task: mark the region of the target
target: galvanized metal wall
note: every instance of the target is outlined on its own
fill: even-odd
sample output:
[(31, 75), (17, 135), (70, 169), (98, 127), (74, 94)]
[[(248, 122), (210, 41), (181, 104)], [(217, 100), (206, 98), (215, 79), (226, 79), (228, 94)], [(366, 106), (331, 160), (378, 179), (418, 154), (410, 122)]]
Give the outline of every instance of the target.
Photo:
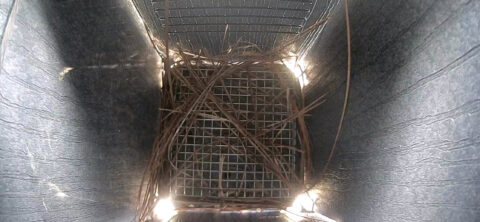
[[(351, 96), (342, 136), (327, 177), (323, 184), (322, 211), (333, 218), (344, 221), (480, 221), (480, 99), (480, 1), (370, 1), (350, 1), (353, 58)], [(317, 170), (321, 170), (330, 151), (343, 102), (346, 70), (346, 42), (344, 8), (340, 6), (311, 53), (309, 61), (317, 65), (319, 81), (314, 84), (312, 96), (319, 95), (326, 90), (330, 91), (329, 100), (314, 112), (309, 121), (311, 134), (315, 148), (314, 157)]]
[(131, 221), (135, 212), (135, 200), (140, 180), (150, 151), (156, 118), (158, 82), (155, 80), (158, 74), (155, 52), (135, 18), (127, 1), (94, 1), (20, 1), (18, 12), (9, 37), (5, 43), (5, 55), (0, 76), (0, 221)]
[[(22, 1), (10, 38), (6, 41), (0, 80), (0, 220), (5, 221), (129, 221), (134, 213), (134, 199), (145, 162), (148, 158), (156, 115), (156, 77), (158, 71), (151, 46), (124, 1)], [(479, 107), (480, 84), (479, 63), (479, 1), (369, 1), (351, 1), (353, 61), (352, 93), (343, 135), (322, 192), (322, 212), (339, 221), (477, 221), (480, 214)], [(311, 96), (318, 95), (327, 90), (331, 92), (328, 101), (314, 112), (309, 121), (315, 152), (315, 166), (320, 171), (331, 146), (343, 99), (346, 53), (343, 12), (340, 6), (311, 52), (309, 62), (317, 65), (319, 81), (315, 82)], [(3, 5), (10, 6), (12, 1), (2, 1), (2, 23), (5, 17)], [(73, 67), (64, 77), (59, 80), (66, 67)]]

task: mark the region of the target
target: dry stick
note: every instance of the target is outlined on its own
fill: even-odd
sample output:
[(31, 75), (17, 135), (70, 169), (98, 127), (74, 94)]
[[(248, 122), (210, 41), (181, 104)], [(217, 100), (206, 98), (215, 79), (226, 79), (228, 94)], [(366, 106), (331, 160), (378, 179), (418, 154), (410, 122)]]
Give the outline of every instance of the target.
[(303, 115), (308, 112), (322, 104), (324, 101), (325, 103), (324, 94), (323, 96), (316, 99), (310, 104), (309, 105), (294, 113), (289, 116), (288, 118), (274, 124), (269, 125), (270, 128), (266, 129), (261, 133), (257, 134), (258, 135), (264, 135), (269, 132), (274, 130), (281, 126), (282, 126), (283, 123), (291, 121), (298, 118), (299, 116)]
[[(156, 144), (155, 144), (152, 157), (146, 172), (151, 171), (151, 176), (147, 185), (143, 208), (140, 220), (143, 220), (147, 214), (152, 210), (153, 206), (148, 203), (153, 203), (152, 194), (158, 188), (158, 184), (155, 182), (160, 173), (164, 172), (166, 170), (162, 166), (163, 162), (162, 159), (166, 152), (171, 146), (177, 136), (179, 129), (183, 124), (192, 111), (196, 109), (199, 101), (203, 101), (208, 97), (212, 97), (205, 92), (210, 90), (204, 90), (197, 98), (193, 106), (186, 112), (182, 113), (183, 119), (176, 118), (169, 122), (164, 132), (168, 132), (169, 130), (173, 130), (173, 135), (162, 135), (162, 137), (156, 140)], [(266, 155), (268, 154), (261, 151), (265, 151), (265, 146), (254, 138), (249, 141), (262, 155), (268, 162), (272, 163), (272, 160)], [(231, 116), (226, 115), (240, 132), (250, 138), (251, 135), (239, 124), (236, 119)], [(228, 113), (220, 107), (215, 97), (209, 98), (218, 106), (224, 115)], [(170, 82), (170, 92), (171, 106), (173, 106), (173, 88)], [(170, 77), (170, 72), (169, 59), (167, 59), (167, 63), (166, 72), (168, 73), (167, 77)], [(279, 169), (277, 165), (277, 169), (271, 169), (284, 181), (283, 175), (279, 172), (275, 172)], [(273, 58), (268, 57), (259, 60), (273, 59)], [(166, 39), (168, 42), (168, 31), (166, 32)], [(290, 181), (285, 181), (288, 186)], [(168, 23), (166, 23), (166, 28), (168, 29)], [(213, 84), (208, 87), (205, 88), (211, 88)], [(169, 56), (168, 50), (166, 55)], [(216, 81), (212, 81), (209, 83), (213, 83)], [(156, 162), (160, 159), (160, 163)], [(161, 143), (162, 140), (166, 143)], [(293, 41), (289, 42), (290, 45)], [(142, 187), (143, 185), (143, 179), (142, 180)], [(166, 2), (168, 5), (168, 0)], [(221, 62), (225, 60), (220, 60)], [(167, 5), (166, 9), (168, 9)]]
[[(238, 114), (238, 111), (235, 109), (232, 104), (229, 105), (232, 105), (231, 107), (228, 107), (234, 111), (232, 112), (236, 112), (236, 110)], [(210, 110), (216, 114), (216, 111), (215, 113), (214, 109), (207, 105), (207, 106)], [(218, 117), (222, 119), (222, 120), (226, 120), (226, 119), (222, 117)], [(198, 87), (202, 88), (205, 87), (201, 85)], [(228, 121), (230, 122), (229, 119)], [(227, 92), (228, 94), (228, 91)]]
[[(302, 113), (305, 112), (307, 112), (315, 107), (316, 107), (316, 103), (322, 98), (320, 98), (318, 99), (307, 107), (304, 107), (307, 109), (301, 111), (304, 111), (303, 112), (301, 112), (300, 111), (295, 114), (300, 115), (297, 117), (294, 116), (294, 118), (288, 118), (290, 121), (301, 116), (302, 115), (304, 114)], [(286, 170), (282, 167), (284, 166), (280, 166), (283, 170), (284, 171)], [(274, 159), (274, 163), (276, 162), (274, 158), (273, 161)], [(288, 182), (285, 181), (287, 184), (288, 186)], [(292, 174), (293, 175), (296, 177), (296, 175)], [(320, 105), (320, 103), (317, 104)], [(266, 133), (266, 132), (267, 131), (263, 132)], [(270, 131), (272, 130), (271, 128)], [(258, 136), (257, 137), (258, 139)], [(290, 170), (291, 172), (291, 169)], [(297, 179), (298, 181), (298, 178)]]
[[(152, 196), (152, 192), (155, 193), (154, 191), (156, 190), (157, 184), (151, 181), (156, 181), (156, 178), (160, 172), (161, 169), (159, 169), (152, 164), (154, 164), (156, 160), (155, 158), (151, 158), (148, 165), (147, 169), (144, 174), (142, 180), (139, 193), (140, 195), (143, 188), (143, 186), (145, 178), (147, 174), (147, 172), (151, 171), (156, 173), (150, 173), (150, 177), (145, 190), (145, 196), (143, 200), (142, 209), (141, 211), (139, 220), (141, 221), (145, 220), (145, 218), (151, 210), (152, 207), (150, 203), (153, 201)], [(158, 149), (158, 141), (160, 141), (160, 139), (156, 139), (157, 145), (157, 146), (154, 146), (153, 153), (152, 157), (153, 156), (157, 156), (156, 155)]]
[[(204, 102), (206, 99), (206, 97), (210, 94), (208, 94), (210, 90), (213, 86), (215, 82), (215, 79), (208, 84), (197, 98), (195, 101), (194, 105), (189, 109), (189, 111), (185, 117), (180, 125), (177, 126), (180, 127), (181, 127), (185, 121), (187, 116), (193, 111), (196, 110), (195, 107), (198, 107), (199, 104), (203, 104), (203, 100)], [(200, 102), (201, 100), (202, 102)]]
[(279, 137), (282, 133), (284, 131), (285, 131), (286, 126), (290, 123), (286, 122), (282, 125), (282, 126), (274, 136), (272, 142), (272, 143), (276, 143), (275, 142)]
[[(256, 44), (250, 43), (246, 46), (241, 46), (235, 47), (239, 49), (244, 49), (244, 53), (227, 53), (227, 54), (214, 57), (209, 57), (197, 55), (189, 53), (188, 57), (189, 56), (197, 56), (200, 58), (208, 60), (209, 59), (213, 61), (219, 61), (228, 62), (229, 58), (241, 56), (243, 57), (247, 56), (252, 58), (249, 60), (256, 62), (261, 61), (266, 59), (274, 61), (278, 59), (280, 55), (281, 57), (281, 52), (290, 45), (294, 43), (306, 35), (313, 31), (328, 20), (328, 17), (319, 21), (318, 21), (291, 38), (286, 40), (284, 44), (280, 45), (276, 48), (267, 52), (263, 52)], [(252, 52), (246, 53), (244, 47), (249, 48), (255, 48), (260, 52), (256, 53)], [(236, 45), (241, 42), (242, 41), (238, 41)], [(168, 13), (167, 7), (165, 12)], [(168, 24), (166, 24), (166, 28), (168, 28)], [(165, 18), (168, 19), (168, 17)]]
[(321, 25), (325, 23), (328, 19), (328, 17), (319, 21), (318, 21), (304, 30), (300, 33), (288, 40), (282, 45), (281, 45), (272, 51), (273, 52), (280, 52), (284, 50), (284, 49), (298, 40), (307, 34), (313, 31)]
[[(233, 57), (252, 57), (247, 59), (255, 62), (268, 60), (275, 61), (281, 56), (281, 52), (285, 50), (288, 46), (294, 43), (307, 34), (313, 31), (328, 20), (330, 18), (325, 18), (313, 24), (299, 33), (293, 37), (285, 41), (285, 43), (267, 52), (261, 52), (261, 50), (256, 44), (252, 44), (245, 46), (240, 46), (235, 49), (244, 49), (243, 52), (232, 52), (226, 55), (222, 55), (218, 57), (212, 58), (214, 60), (218, 60), (223, 61)], [(259, 51), (258, 53), (252, 52), (246, 52), (246, 48), (255, 48)]]
[[(259, 110), (254, 110), (257, 112), (254, 114), (258, 114), (260, 113), (264, 114), (268, 114), (268, 112), (265, 112), (266, 106), (264, 106)], [(273, 98), (272, 97), (272, 101), (278, 101), (279, 97), (283, 95), (286, 91), (284, 89), (283, 91), (278, 94), (278, 95)], [(249, 123), (253, 121), (254, 120), (249, 120), (245, 123)], [(256, 99), (254, 99), (254, 104), (256, 108)], [(264, 101), (263, 99), (262, 102), (266, 103), (265, 99)], [(254, 96), (253, 98), (255, 98)]]
[(224, 197), (222, 184), (223, 172), (223, 165), (225, 156), (221, 155), (220, 159), (219, 172), (218, 178), (219, 182), (218, 183), (219, 193), (219, 197), (222, 198)]
[(243, 185), (246, 179), (246, 175), (248, 166), (248, 159), (247, 150), (244, 143), (243, 142), (241, 138), (240, 141), (240, 142), (244, 150), (245, 160), (244, 171), (243, 173), (241, 182), (237, 189), (236, 196), (237, 198), (239, 193), (243, 186), (243, 188), (244, 194), (246, 191), (246, 183), (244, 187)]
[(244, 118), (248, 119), (248, 114), (244, 114), (241, 112), (240, 112), (234, 108), (233, 101), (230, 94), (225, 85), (223, 81), (223, 79), (221, 79), (220, 82), (222, 85), (222, 86), (226, 93), (228, 98), (229, 98), (229, 108), (230, 108), (234, 109), (232, 111), (239, 114), (240, 116), (241, 114)]
[[(238, 120), (229, 113), (220, 105), (218, 100), (216, 97), (203, 87), (202, 86), (203, 91), (202, 94), (206, 92), (207, 96), (218, 108), (230, 121), (237, 129), (240, 133), (247, 137), (254, 146), (264, 158), (266, 160), (267, 168), (269, 168), (283, 181), (291, 188), (291, 183), (287, 179), (281, 172), (281, 170), (274, 163), (273, 159), (271, 159), (266, 150), (265, 146), (252, 135), (242, 126)], [(212, 79), (210, 83), (214, 83), (217, 81)], [(198, 82), (198, 83), (201, 88), (201, 82)], [(245, 65), (249, 65), (249, 63), (244, 63)], [(232, 110), (234, 109), (230, 107)]]
[(225, 85), (223, 80), (220, 80), (221, 85), (223, 89), (227, 95), (227, 97), (232, 107), (233, 105), (233, 99), (232, 99), (230, 94)]
[[(299, 140), (304, 152), (302, 154), (302, 167), (301, 171), (303, 175), (301, 176), (306, 176), (305, 180), (308, 182), (309, 178), (313, 171), (311, 157), (311, 145), (309, 141), (308, 133), (304, 119), (304, 113), (297, 116), (297, 120), (300, 126), (300, 131)], [(299, 113), (300, 111), (297, 105), (295, 98), (287, 91), (287, 103), (290, 104), (292, 109), (294, 113)], [(288, 90), (289, 89), (285, 82), (279, 77), (280, 85), (287, 90)], [(302, 92), (300, 92), (301, 98), (301, 107), (303, 107), (303, 97)], [(305, 174), (303, 172), (305, 168)], [(285, 125), (281, 128), (283, 129)]]
[[(287, 203), (278, 200), (270, 199), (264, 199), (258, 200), (246, 198), (237, 198), (225, 199), (215, 198), (211, 197), (213, 198), (203, 198), (202, 201), (196, 201), (196, 203), (208, 204), (212, 204), (217, 205), (219, 200), (221, 200), (227, 203), (247, 204), (253, 208), (253, 209), (260, 208), (272, 208), (280, 206), (286, 207)], [(189, 201), (176, 200), (176, 202), (181, 202), (192, 203)], [(255, 205), (255, 204), (259, 204), (260, 205)], [(223, 189), (226, 190), (228, 189)]]
[[(153, 208), (153, 200), (151, 195), (156, 192), (156, 189), (158, 185), (154, 182), (158, 176), (164, 169), (160, 168), (164, 161), (164, 157), (167, 150), (171, 147), (173, 142), (177, 136), (179, 129), (185, 121), (187, 116), (197, 107), (200, 101), (204, 101), (206, 93), (214, 85), (212, 84), (205, 88), (205, 91), (200, 94), (196, 99), (192, 106), (188, 108), (188, 112), (185, 112), (185, 118), (178, 120), (172, 121), (166, 132), (170, 132), (168, 130), (173, 130), (174, 134), (163, 134), (160, 139), (156, 139), (156, 147), (155, 145), (152, 157), (149, 162), (149, 165), (145, 173), (141, 183), (140, 192), (141, 193), (143, 185), (143, 181), (147, 172), (152, 172), (149, 182), (147, 184), (146, 192), (146, 196), (143, 203), (143, 208), (141, 212), (139, 220), (144, 221), (146, 217), (151, 211)], [(160, 141), (164, 141), (166, 143), (161, 143), (163, 149), (158, 146)], [(154, 162), (157, 161), (158, 165)]]
[[(301, 133), (303, 138), (302, 143), (305, 147), (305, 171), (306, 169), (305, 175), (307, 176), (306, 180), (307, 184), (309, 180), (312, 172), (313, 172), (311, 153), (311, 146), (308, 134), (308, 130), (307, 130), (305, 121), (303, 115), (300, 115), (297, 119), (300, 126)], [(299, 112), (299, 110), (296, 104), (292, 102), (292, 107), (294, 112)]]
[[(211, 87), (213, 87), (213, 85), (216, 81), (216, 79), (215, 79), (210, 82), (208, 87), (206, 87), (203, 85), (201, 85), (201, 86), (203, 90), (202, 94), (205, 94), (203, 93), (208, 92)], [(190, 84), (187, 80), (185, 83), (186, 83), (188, 87), (192, 87), (192, 88), (191, 88), (194, 92), (196, 91), (194, 87), (193, 89), (193, 86), (191, 85)], [(206, 106), (209, 107), (211, 109), (208, 105)], [(179, 73), (178, 73), (179, 75), (181, 74)], [(184, 78), (183, 80), (185, 80)], [(181, 80), (181, 77), (180, 78)]]
[[(162, 168), (157, 168), (162, 166), (161, 164), (157, 167), (153, 167), (150, 164), (149, 168), (152, 173), (151, 178), (147, 185), (146, 193), (147, 195), (145, 199), (144, 200), (144, 207), (141, 214), (140, 220), (141, 220), (145, 219), (146, 215), (148, 215), (151, 210), (152, 206), (147, 203), (152, 203), (153, 200), (151, 198), (152, 192), (156, 192), (155, 191), (158, 186), (154, 181), (156, 181), (155, 177), (156, 178), (161, 171), (162, 173)], [(150, 160), (154, 160), (162, 162), (163, 156), (162, 154), (161, 158), (153, 158)], [(163, 150), (159, 150), (158, 146), (155, 150), (155, 154), (154, 157), (155, 157), (159, 156), (156, 154)], [(173, 124), (174, 126), (177, 121), (174, 121)], [(171, 137), (175, 139), (175, 135)], [(162, 136), (163, 139), (166, 136)], [(160, 139), (161, 140), (156, 140), (158, 141), (162, 140)], [(164, 148), (163, 151), (165, 150)], [(161, 152), (164, 153), (166, 152)]]
[[(151, 158), (148, 163), (146, 170), (142, 178), (139, 190), (138, 201), (138, 203), (139, 205), (136, 207), (140, 208), (140, 206), (144, 206), (142, 209), (140, 216), (140, 220), (142, 220), (144, 212), (145, 212), (146, 208), (145, 209), (146, 204), (150, 198), (149, 195), (151, 193), (147, 192), (146, 191), (145, 196), (143, 204), (140, 204), (141, 198), (141, 195), (146, 177), (148, 171), (153, 168), (154, 160), (155, 159)], [(156, 155), (155, 154), (157, 151), (156, 147), (158, 147), (160, 143), (160, 137), (157, 136), (155, 139), (152, 151), (152, 157)], [(147, 191), (151, 189), (151, 184), (149, 181), (145, 190)], [(162, 125), (162, 122), (160, 122), (160, 125)], [(153, 178), (148, 179), (151, 181), (152, 179)]]
[[(181, 174), (187, 174), (182, 171), (178, 172), (173, 175), (173, 178), (175, 178), (179, 176)], [(216, 142), (216, 140), (212, 140), (212, 142), (204, 144), (203, 146), (212, 145), (213, 145), (214, 142)], [(183, 169), (184, 171), (192, 165), (194, 164), (192, 163), (188, 164), (190, 165), (185, 164), (185, 169)], [(188, 161), (192, 159), (194, 157), (190, 156), (186, 161)], [(202, 160), (208, 157), (207, 156), (201, 157), (200, 161), (201, 160)], [(195, 123), (196, 127), (198, 127), (197, 123), (196, 125)]]
[(165, 0), (165, 27), (164, 31), (165, 45), (166, 54), (165, 69), (165, 74), (167, 78), (169, 85), (169, 89), (172, 106), (174, 107), (173, 94), (174, 96), (173, 91), (172, 82), (170, 74), (170, 67), (169, 62), (170, 64), (169, 57), (169, 9), (169, 0)]
[[(287, 172), (287, 170), (280, 164), (276, 158), (274, 158), (274, 162), (283, 169), (283, 171)], [(293, 174), (293, 169), (289, 168), (289, 170), (288, 170), (291, 174), (295, 176), (295, 179), (299, 180), (296, 177), (297, 176)], [(282, 147), (286, 148), (293, 149), (298, 151), (299, 150), (294, 147), (284, 146)], [(235, 150), (230, 144), (226, 144), (230, 149)], [(240, 138), (240, 134), (239, 136), (236, 132), (232, 131), (236, 136)], [(223, 120), (219, 120), (223, 122), (225, 121), (229, 121), (227, 119), (221, 118)], [(282, 161), (285, 162), (283, 158), (281, 157), (279, 158), (282, 158)], [(244, 146), (242, 142), (242, 144), (246, 152), (246, 150)], [(230, 130), (232, 130), (231, 128)]]
[[(224, 120), (226, 119), (222, 118), (220, 119)], [(214, 110), (212, 109), (211, 109), (212, 111)]]
[[(278, 101), (281, 105), (283, 105), (281, 101), (277, 100), (286, 92), (286, 89), (283, 89), (281, 92), (276, 95), (272, 95), (275, 96), (270, 100), (268, 101), (261, 99), (260, 98), (261, 102), (266, 103), (271, 101), (272, 102)], [(252, 95), (252, 98), (256, 109), (256, 94), (254, 95), (251, 94), (249, 89), (245, 90), (243, 89), (239, 89), (239, 92), (242, 92), (247, 94)], [(266, 90), (259, 88), (258, 87), (254, 82), (255, 81), (249, 81), (249, 84), (255, 87), (257, 87), (256, 90), (261, 91), (266, 95), (268, 94), (271, 95)], [(265, 110), (266, 106), (262, 106), (264, 107), (259, 110), (256, 110), (257, 113), (255, 114), (262, 113), (266, 114)], [(246, 122), (248, 123), (252, 121), (250, 120)]]
[(226, 40), (228, 28), (229, 28), (229, 27), (228, 23), (225, 28), (224, 35), (221, 47), (221, 51), (222, 53), (225, 49), (224, 48)]
[(328, 169), (330, 163), (336, 148), (341, 132), (347, 107), (349, 94), (351, 75), (351, 41), (349, 17), (348, 6), (348, 0), (344, 0), (345, 8), (346, 29), (347, 35), (347, 41), (348, 59), (347, 64), (348, 62), (347, 73), (346, 88), (344, 102), (342, 112), (337, 130), (337, 131), (333, 145), (327, 161), (325, 166), (320, 177), (320, 179), (323, 177)]
[[(190, 162), (192, 163), (185, 163), (184, 165), (184, 169), (182, 169), (177, 172), (173, 175), (172, 174), (172, 178), (176, 178), (180, 175), (182, 174), (186, 176), (191, 176), (189, 175), (188, 175), (185, 171), (194, 164), (194, 161)], [(208, 157), (206, 156), (202, 157), (201, 156), (198, 160), (198, 161), (202, 161)], [(186, 161), (188, 161), (192, 159), (194, 157), (190, 156)], [(172, 181), (170, 181), (168, 185), (171, 185)]]
[[(144, 175), (151, 171), (160, 171), (164, 170), (161, 165), (165, 163), (161, 158), (159, 161), (158, 156), (163, 157), (163, 153), (165, 153), (165, 149), (163, 147), (164, 143), (161, 141), (170, 140), (167, 138), (166, 140), (165, 134), (161, 133), (163, 130), (157, 135), (162, 135), (161, 137), (157, 136), (155, 143), (156, 141), (156, 143), (153, 150), (153, 153), (150, 164), (146, 171)], [(167, 131), (171, 129), (175, 124), (178, 120), (179, 115), (177, 115), (172, 117), (173, 121), (171, 121), (167, 124), (160, 123), (162, 124)], [(152, 182), (150, 178), (150, 180), (146, 190), (148, 191), (151, 189), (150, 185)], [(145, 201), (149, 201), (149, 198), (145, 198)], [(155, 177), (158, 175), (156, 174), (151, 175)]]
[(168, 113), (165, 117), (161, 118), (160, 123), (164, 123), (164, 121), (172, 115), (176, 113), (180, 113), (184, 114), (184, 112), (180, 110), (187, 104), (184, 104), (180, 106), (175, 108), (176, 109), (164, 109), (167, 110), (172, 110), (172, 111)]
[[(182, 140), (180, 144), (181, 145), (185, 144), (186, 141), (188, 137), (188, 134), (193, 126), (196, 122), (196, 118), (195, 117), (190, 121), (190, 125), (189, 123), (188, 128), (185, 129), (185, 136)], [(168, 154), (168, 157), (170, 164), (173, 168), (173, 169), (177, 170), (178, 168), (174, 166), (171, 159), (170, 158), (170, 154)], [(179, 152), (177, 151), (175, 155), (175, 159), (177, 159), (178, 155)]]
[(245, 136), (249, 141), (259, 152), (263, 157), (266, 162), (266, 167), (273, 171), (276, 175), (290, 187), (293, 185), (288, 180), (281, 172), (281, 170), (277, 169), (278, 167), (279, 166), (275, 165), (273, 159), (266, 153), (266, 149), (265, 145), (258, 140), (255, 136), (251, 134), (242, 126), (238, 120), (227, 112), (226, 112), (224, 108), (219, 105), (218, 102), (215, 97), (212, 97), (213, 101), (217, 103), (216, 104), (219, 109), (231, 122), (243, 136)]
[[(221, 143), (226, 146), (233, 151), (235, 151), (239, 153), (241, 153), (237, 150), (239, 149), (234, 148), (230, 143), (226, 142), (224, 138), (216, 136), (218, 137), (214, 138), (214, 141), (217, 142), (217, 141)], [(215, 136), (211, 133), (207, 131), (205, 131), (201, 130), (204, 132), (210, 136), (213, 137)]]
[[(205, 81), (200, 78), (198, 73), (191, 67), (192, 65), (192, 63), (190, 59), (186, 58), (186, 64), (185, 64), (192, 77), (197, 81), (199, 82), (203, 82)], [(196, 63), (197, 65), (198, 67), (198, 62)], [(182, 53), (181, 51), (180, 53)]]

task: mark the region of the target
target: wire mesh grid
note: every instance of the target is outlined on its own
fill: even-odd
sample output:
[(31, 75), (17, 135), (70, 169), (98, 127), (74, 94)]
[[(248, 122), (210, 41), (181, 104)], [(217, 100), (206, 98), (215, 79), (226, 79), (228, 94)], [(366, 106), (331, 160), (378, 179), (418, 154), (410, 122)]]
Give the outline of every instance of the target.
[[(285, 39), (297, 34), (303, 29), (313, 10), (317, 0), (214, 0), (210, 1), (200, 0), (169, 0), (169, 35), (171, 39), (181, 44), (183, 48), (189, 48), (193, 51), (203, 48), (207, 48), (212, 53), (220, 52), (227, 49), (221, 47), (227, 47), (235, 43), (240, 40), (258, 45), (261, 49), (266, 50), (271, 49)], [(154, 13), (160, 24), (160, 29), (163, 30), (165, 23), (165, 0), (152, 0), (151, 2)]]
[[(261, 160), (261, 156), (251, 144), (235, 130), (231, 123), (214, 118), (210, 118), (215, 111), (202, 106), (201, 112), (205, 114), (201, 117), (197, 117), (192, 125), (184, 124), (170, 157), (176, 169), (171, 169), (171, 183), (170, 192), (174, 197), (209, 198), (274, 199), (278, 200), (291, 198), (291, 190), (278, 178), (264, 166)], [(286, 119), (291, 112), (287, 101), (289, 89), (282, 88), (279, 77), (286, 81), (293, 81), (293, 77), (288, 71), (282, 72), (275, 72), (252, 68), (247, 71), (241, 71), (216, 83), (212, 90), (214, 95), (222, 101), (222, 106), (230, 106), (234, 108), (228, 111), (253, 135), (258, 135), (265, 129)], [(297, 153), (290, 148), (296, 146), (296, 125), (294, 121), (288, 121), (281, 127), (256, 138), (268, 147), (281, 162), (282, 167), (286, 168), (295, 169), (296, 165)], [(181, 104), (192, 94), (183, 84), (176, 82), (176, 103)], [(195, 71), (207, 79), (212, 72), (211, 68), (203, 68)], [(182, 74), (188, 79), (190, 75), (185, 69)], [(295, 176), (289, 171), (287, 178)], [(205, 103), (213, 108), (213, 104)]]

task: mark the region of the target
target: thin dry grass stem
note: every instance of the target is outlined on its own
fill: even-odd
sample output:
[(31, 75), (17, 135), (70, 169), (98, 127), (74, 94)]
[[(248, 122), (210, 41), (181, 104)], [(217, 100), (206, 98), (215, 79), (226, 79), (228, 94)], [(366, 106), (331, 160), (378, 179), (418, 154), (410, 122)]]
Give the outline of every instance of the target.
[[(221, 56), (210, 56), (207, 50), (202, 50), (195, 54), (185, 52), (180, 49), (174, 53), (179, 58), (170, 65), (168, 46), (168, 32), (166, 36), (166, 45), (165, 78), (167, 82), (163, 89), (162, 106), (159, 110), (159, 120), (157, 132), (150, 159), (142, 179), (138, 196), (138, 221), (145, 221), (151, 214), (157, 198), (167, 195), (171, 183), (170, 178), (180, 175), (188, 175), (187, 171), (177, 168), (176, 162), (179, 147), (186, 143), (187, 135), (193, 130), (202, 130), (198, 123), (199, 119), (207, 119), (217, 121), (235, 137), (241, 146), (230, 144), (230, 141), (215, 136), (206, 130), (202, 132), (214, 138), (211, 142), (200, 145), (214, 147), (220, 144), (225, 145), (229, 152), (242, 156), (245, 162), (261, 163), (266, 169), (293, 191), (303, 189), (303, 175), (298, 175), (293, 167), (287, 166), (285, 158), (281, 154), (281, 149), (288, 149), (296, 153), (302, 154), (308, 157), (311, 151), (306, 125), (304, 118), (306, 113), (317, 107), (325, 100), (323, 96), (305, 106), (298, 81), (294, 84), (281, 83), (283, 89), (269, 101), (263, 101), (256, 93), (270, 95), (274, 93), (259, 89), (249, 77), (255, 75), (249, 72), (249, 68), (253, 66), (262, 66), (266, 69), (277, 70), (278, 63), (289, 56), (287, 48), (326, 21), (322, 20), (316, 23), (272, 50), (263, 53), (259, 46), (239, 41), (232, 46)], [(283, 201), (264, 200), (258, 199), (254, 200), (238, 197), (243, 185), (234, 189), (222, 187), (222, 173), (225, 156), (220, 157), (219, 190), (218, 198), (203, 198), (199, 203), (215, 204), (222, 203), (224, 207), (253, 206), (267, 206), (286, 207), (287, 203)], [(252, 99), (254, 110), (242, 111), (236, 109), (231, 94), (224, 82), (228, 78), (233, 77), (241, 73), (247, 73), (249, 85), (246, 90), (239, 91)], [(279, 103), (287, 107), (289, 111), (287, 117), (275, 124), (260, 128), (256, 120), (266, 113), (265, 108), (257, 109), (258, 102), (265, 104), (272, 104)], [(300, 126), (299, 135), (301, 147), (288, 146), (277, 143), (277, 138), (290, 122), (297, 122)], [(193, 155), (187, 159), (191, 162), (182, 166), (197, 168), (204, 157), (194, 148)], [(178, 104), (179, 96), (174, 93), (179, 90), (190, 92), (182, 104)], [(214, 87), (219, 87), (225, 91), (227, 100), (220, 98), (214, 94)], [(248, 129), (252, 122), (255, 128), (255, 135)], [(310, 173), (311, 159), (307, 159), (307, 169)], [(245, 166), (242, 183), (246, 178), (247, 168)], [(280, 98), (287, 96), (286, 105)], [(226, 40), (228, 26), (224, 34), (224, 43)], [(273, 138), (265, 137), (270, 132)], [(201, 72), (207, 66), (209, 71)], [(168, 0), (166, 2), (166, 11), (168, 11)], [(184, 70), (188, 71), (188, 76), (184, 75)], [(261, 157), (253, 157), (253, 152)], [(259, 90), (252, 90), (253, 87)]]
[(348, 0), (344, 0), (345, 18), (345, 23), (347, 43), (347, 66), (346, 81), (344, 101), (340, 118), (335, 136), (332, 147), (325, 165), (324, 166), (319, 177), (315, 178), (317, 179), (304, 189), (307, 191), (317, 186), (320, 182), (325, 176), (329, 168), (330, 163), (337, 148), (338, 142), (340, 138), (342, 130), (344, 120), (346, 115), (349, 97), (351, 77), (351, 68), (352, 70), (351, 64), (352, 60), (351, 43), (351, 37), (350, 22), (348, 6)]

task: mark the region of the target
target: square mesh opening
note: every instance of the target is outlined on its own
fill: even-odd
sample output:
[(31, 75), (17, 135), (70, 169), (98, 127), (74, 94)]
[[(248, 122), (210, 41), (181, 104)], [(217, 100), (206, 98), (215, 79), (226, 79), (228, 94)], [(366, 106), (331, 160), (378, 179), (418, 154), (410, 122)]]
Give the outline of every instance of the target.
[[(264, 167), (262, 157), (250, 143), (236, 129), (230, 122), (215, 118), (213, 114), (220, 111), (208, 109), (207, 106), (215, 107), (214, 103), (208, 103), (199, 110), (205, 114), (196, 118), (191, 125), (186, 122), (183, 126), (170, 157), (175, 167), (171, 169), (170, 192), (174, 199), (186, 199), (190, 200), (206, 198), (241, 199), (263, 199), (288, 200), (292, 198), (292, 191), (274, 174)], [(278, 72), (270, 71), (260, 67), (250, 67), (248, 71), (241, 71), (217, 82), (212, 89), (213, 94), (221, 101), (221, 106), (228, 110), (247, 130), (250, 134), (254, 135), (273, 152), (282, 167), (294, 169), (286, 175), (288, 179), (294, 178), (292, 173), (296, 172), (298, 155), (291, 147), (296, 147), (296, 125), (294, 121), (286, 121), (278, 128), (267, 133), (261, 133), (266, 129), (287, 119), (291, 113), (291, 108), (288, 104), (289, 88), (281, 87), (280, 84), (294, 81), (293, 76), (286, 70)], [(176, 104), (183, 104), (192, 93), (183, 83), (174, 82)], [(207, 67), (194, 71), (205, 79), (209, 78), (213, 71)], [(183, 73), (185, 78), (190, 79), (189, 71), (185, 69)]]

